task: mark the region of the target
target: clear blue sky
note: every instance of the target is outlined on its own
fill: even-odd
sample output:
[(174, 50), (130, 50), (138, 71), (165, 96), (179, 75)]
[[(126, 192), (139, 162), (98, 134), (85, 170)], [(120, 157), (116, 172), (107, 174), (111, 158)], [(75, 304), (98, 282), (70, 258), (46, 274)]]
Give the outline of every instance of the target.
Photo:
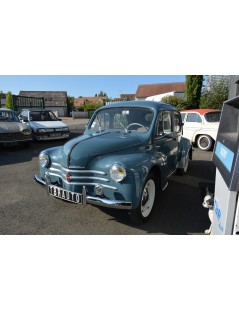
[(68, 96), (78, 97), (81, 96), (93, 96), (101, 91), (106, 92), (109, 97), (116, 98), (120, 96), (120, 94), (132, 94), (136, 93), (138, 85), (143, 84), (165, 83), (172, 82), (185, 82), (185, 75), (0, 75), (0, 91), (6, 92), (10, 91), (17, 96), (21, 90), (30, 91), (67, 91)]

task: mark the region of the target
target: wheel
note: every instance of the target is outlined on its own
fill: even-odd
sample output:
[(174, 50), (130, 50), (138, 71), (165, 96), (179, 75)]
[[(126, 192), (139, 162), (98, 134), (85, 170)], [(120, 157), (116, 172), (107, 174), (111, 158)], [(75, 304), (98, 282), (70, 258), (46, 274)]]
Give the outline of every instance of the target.
[(158, 182), (155, 175), (152, 173), (150, 173), (146, 180), (142, 191), (141, 196), (140, 202), (137, 208), (130, 211), (129, 215), (131, 220), (136, 224), (142, 224), (148, 221), (152, 213), (152, 211), (158, 199), (158, 190), (157, 186)]
[(177, 168), (176, 174), (181, 175), (181, 176), (186, 174), (187, 170), (188, 170), (189, 160), (189, 151), (187, 155), (186, 154), (184, 166), (183, 168)]
[(197, 140), (197, 144), (198, 148), (199, 148), (204, 151), (208, 151), (211, 150), (213, 142), (213, 140), (210, 136), (206, 135), (200, 135)]

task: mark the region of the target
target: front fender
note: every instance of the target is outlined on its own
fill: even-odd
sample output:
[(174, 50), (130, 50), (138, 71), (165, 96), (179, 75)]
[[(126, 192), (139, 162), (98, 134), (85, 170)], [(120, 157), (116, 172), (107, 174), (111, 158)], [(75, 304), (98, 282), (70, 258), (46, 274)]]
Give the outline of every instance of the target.
[[(132, 202), (132, 207), (135, 208), (137, 207), (140, 201), (141, 197), (141, 193), (146, 179), (153, 166), (154, 162), (152, 157), (150, 153), (142, 153), (138, 152), (138, 153), (129, 154), (113, 155), (104, 156), (93, 159), (88, 165), (87, 169), (92, 170), (101, 171), (105, 172), (106, 176), (110, 182), (107, 184), (117, 189), (115, 191), (109, 190), (105, 191), (109, 198), (114, 199), (119, 199)], [(110, 167), (116, 162), (120, 162), (124, 164), (126, 168), (127, 175), (125, 179), (118, 183), (111, 178), (110, 173)]]

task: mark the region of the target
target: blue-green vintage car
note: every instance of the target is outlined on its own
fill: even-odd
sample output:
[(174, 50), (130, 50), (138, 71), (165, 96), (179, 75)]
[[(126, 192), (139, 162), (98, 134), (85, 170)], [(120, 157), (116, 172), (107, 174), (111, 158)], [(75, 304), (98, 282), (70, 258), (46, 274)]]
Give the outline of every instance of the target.
[(182, 137), (182, 130), (183, 126), (180, 113), (173, 107), (167, 104), (148, 101), (127, 101), (108, 105), (100, 108), (94, 113), (87, 126), (83, 135), (68, 141), (65, 145), (44, 150), (39, 156), (40, 175), (35, 175), (35, 180), (42, 185), (46, 186), (49, 194), (58, 198), (83, 205), (89, 204), (99, 206), (123, 209), (128, 209), (131, 219), (136, 223), (143, 223), (148, 220), (157, 201), (160, 190), (166, 189), (170, 175), (177, 171), (180, 175), (186, 173), (189, 161), (192, 157), (192, 148), (188, 139)]

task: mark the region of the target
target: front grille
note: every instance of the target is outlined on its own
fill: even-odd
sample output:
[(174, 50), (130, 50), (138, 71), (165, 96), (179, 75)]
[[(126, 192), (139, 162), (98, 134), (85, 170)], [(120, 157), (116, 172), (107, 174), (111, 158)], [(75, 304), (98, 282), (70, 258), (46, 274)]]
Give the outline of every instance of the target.
[(20, 132), (16, 132), (14, 133), (0, 133), (0, 140), (1, 142), (12, 141), (25, 140), (30, 137), (26, 136), (25, 136)]
[[(57, 163), (52, 163), (52, 165), (49, 169), (49, 173), (47, 173), (51, 176), (58, 177), (65, 183), (75, 185), (87, 185), (92, 186), (99, 185), (99, 184), (103, 187), (111, 189), (117, 190), (117, 188), (113, 186), (107, 185), (110, 181), (107, 177), (105, 172), (101, 171), (89, 170), (82, 170), (76, 167), (72, 168), (66, 168)], [(70, 180), (67, 180), (66, 176), (67, 174), (70, 176)]]

